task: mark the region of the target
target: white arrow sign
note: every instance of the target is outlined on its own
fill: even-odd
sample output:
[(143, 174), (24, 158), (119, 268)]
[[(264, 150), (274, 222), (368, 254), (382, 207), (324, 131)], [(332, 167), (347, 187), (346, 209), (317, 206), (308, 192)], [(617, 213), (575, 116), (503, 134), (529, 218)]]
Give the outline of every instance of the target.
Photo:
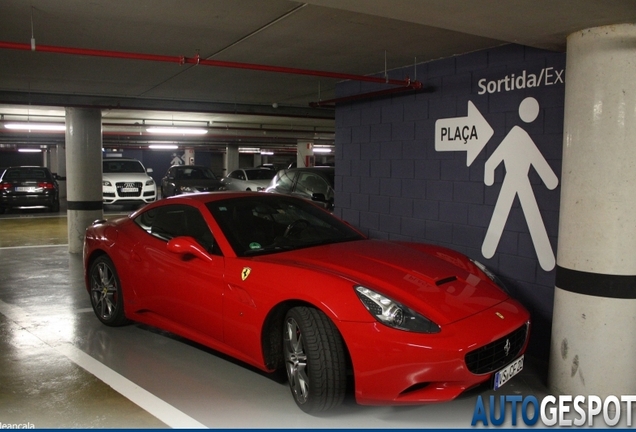
[(480, 112), (471, 101), (468, 101), (467, 117), (459, 117), (442, 119), (438, 119), (435, 124), (435, 147), (436, 151), (467, 151), (467, 166), (470, 166), (477, 156), (482, 150), (492, 136), (494, 132), (492, 128)]

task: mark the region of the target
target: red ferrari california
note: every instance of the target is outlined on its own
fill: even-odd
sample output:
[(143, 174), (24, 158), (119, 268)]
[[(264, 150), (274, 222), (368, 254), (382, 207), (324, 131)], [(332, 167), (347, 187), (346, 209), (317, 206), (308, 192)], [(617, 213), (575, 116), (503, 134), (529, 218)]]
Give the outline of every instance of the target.
[(349, 389), (360, 404), (416, 404), (451, 400), (469, 388), (488, 381), (497, 389), (522, 369), (530, 325), (528, 312), (502, 289), (495, 276), (482, 265), (457, 252), (433, 245), (368, 239), (355, 229), (309, 201), (275, 194), (220, 192), (187, 195), (154, 202), (123, 219), (96, 222), (86, 230), (84, 249), (85, 281), (96, 316), (106, 325), (119, 326), (134, 321), (161, 328), (224, 353), (267, 372), (286, 369), (291, 392), (298, 406), (305, 412), (324, 411), (341, 403)]

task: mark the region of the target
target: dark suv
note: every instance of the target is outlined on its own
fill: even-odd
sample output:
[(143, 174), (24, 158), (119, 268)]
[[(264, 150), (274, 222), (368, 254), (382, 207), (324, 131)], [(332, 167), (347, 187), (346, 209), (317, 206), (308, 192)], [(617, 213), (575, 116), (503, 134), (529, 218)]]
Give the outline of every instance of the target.
[(55, 177), (48, 168), (33, 166), (8, 167), (0, 177), (0, 213), (13, 208), (28, 208), (45, 207), (54, 212), (58, 212), (60, 208), (59, 195), (59, 186)]
[(295, 168), (279, 171), (273, 179), (266, 191), (271, 192), (295, 196), (316, 202), (330, 211), (333, 210), (334, 202), (334, 167), (310, 167), (308, 168)]

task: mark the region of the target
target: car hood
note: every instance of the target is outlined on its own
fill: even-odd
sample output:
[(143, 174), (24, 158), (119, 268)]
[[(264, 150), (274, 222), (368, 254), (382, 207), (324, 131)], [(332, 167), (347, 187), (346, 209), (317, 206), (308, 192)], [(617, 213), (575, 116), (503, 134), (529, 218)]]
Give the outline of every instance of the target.
[(107, 180), (113, 182), (140, 182), (144, 183), (151, 177), (144, 173), (103, 173), (103, 180)]
[(505, 292), (483, 276), (468, 259), (443, 254), (444, 249), (440, 248), (441, 253), (430, 253), (415, 245), (376, 240), (362, 240), (303, 249), (291, 252), (267, 256), (268, 260), (277, 261), (281, 264), (300, 266), (323, 272), (329, 272), (351, 281), (352, 286), (359, 284), (379, 292), (419, 312), (440, 325), (448, 324), (480, 312), (510, 298)]

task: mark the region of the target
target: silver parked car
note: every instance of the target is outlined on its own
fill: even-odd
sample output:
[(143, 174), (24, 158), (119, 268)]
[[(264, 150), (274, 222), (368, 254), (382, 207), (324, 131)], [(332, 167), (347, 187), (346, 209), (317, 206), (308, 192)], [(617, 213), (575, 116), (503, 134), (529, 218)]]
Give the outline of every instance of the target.
[(272, 180), (266, 192), (276, 193), (294, 196), (313, 201), (332, 212), (334, 205), (334, 167), (307, 167), (305, 168), (293, 168), (279, 171)]
[(276, 174), (275, 170), (264, 168), (252, 168), (250, 169), (238, 169), (233, 171), (221, 180), (225, 190), (246, 191), (261, 191), (266, 189), (269, 185), (272, 179)]

